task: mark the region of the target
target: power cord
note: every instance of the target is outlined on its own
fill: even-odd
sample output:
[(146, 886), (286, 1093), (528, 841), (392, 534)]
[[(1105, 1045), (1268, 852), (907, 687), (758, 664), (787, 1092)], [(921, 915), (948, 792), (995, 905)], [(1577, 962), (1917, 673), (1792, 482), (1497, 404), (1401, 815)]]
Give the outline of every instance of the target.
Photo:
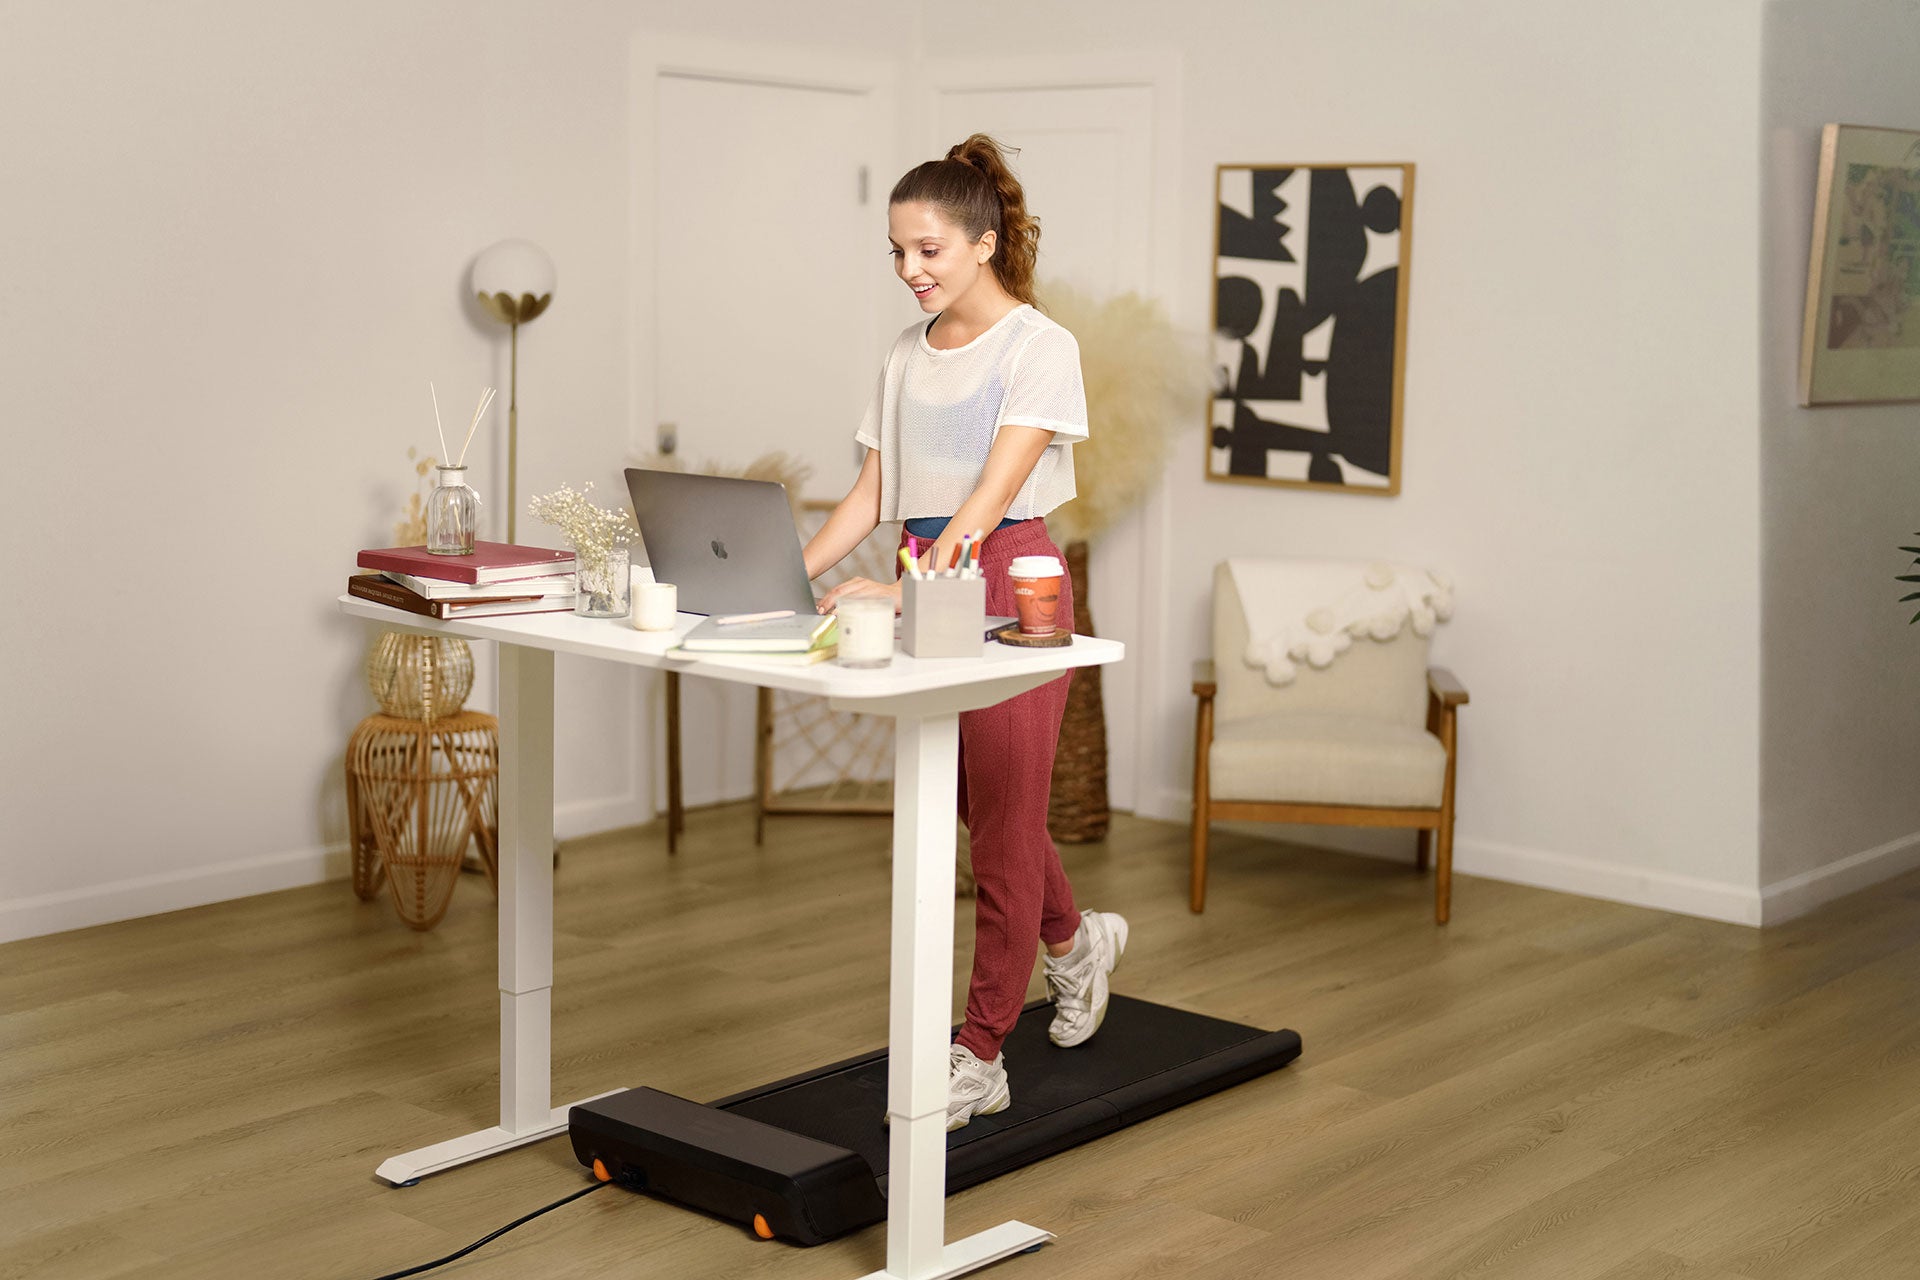
[(401, 1280), (439, 1267), (464, 1257), (510, 1231), (540, 1216), (611, 1184), (601, 1171), (603, 1166), (595, 1169), (597, 1181), (590, 1185), (526, 1215), (496, 1230), (462, 1249), (437, 1260), (380, 1276), (376, 1280)]

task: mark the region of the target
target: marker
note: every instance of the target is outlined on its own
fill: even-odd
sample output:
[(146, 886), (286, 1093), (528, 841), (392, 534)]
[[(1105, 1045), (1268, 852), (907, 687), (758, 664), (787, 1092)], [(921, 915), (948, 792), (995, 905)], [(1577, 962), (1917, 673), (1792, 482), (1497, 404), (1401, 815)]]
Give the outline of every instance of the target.
[(900, 561), (903, 576), (919, 577), (910, 555), (907, 547), (901, 547), (898, 557)]

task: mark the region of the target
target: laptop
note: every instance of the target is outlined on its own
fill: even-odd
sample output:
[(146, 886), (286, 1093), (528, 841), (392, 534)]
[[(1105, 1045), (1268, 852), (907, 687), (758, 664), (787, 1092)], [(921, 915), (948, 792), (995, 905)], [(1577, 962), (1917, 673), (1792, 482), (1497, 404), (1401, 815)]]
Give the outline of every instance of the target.
[(753, 613), (787, 609), (810, 616), (816, 612), (817, 600), (805, 570), (802, 548), (784, 485), (774, 482), (630, 468), (625, 473), (635, 514), (655, 581), (676, 583), (678, 607), (681, 612), (714, 615)]

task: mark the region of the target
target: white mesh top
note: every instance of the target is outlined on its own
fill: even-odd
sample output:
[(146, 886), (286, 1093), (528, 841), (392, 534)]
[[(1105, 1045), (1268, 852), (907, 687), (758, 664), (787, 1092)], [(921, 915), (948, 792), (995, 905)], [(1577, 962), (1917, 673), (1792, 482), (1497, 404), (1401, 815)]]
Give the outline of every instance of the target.
[(1087, 437), (1087, 414), (1078, 345), (1070, 333), (1029, 305), (1022, 304), (964, 347), (939, 351), (927, 342), (928, 321), (918, 321), (901, 333), (890, 352), (856, 439), (880, 454), (882, 480), (880, 520), (952, 516), (975, 489), (1000, 425), (1030, 426), (1053, 431), (1054, 437), (1006, 513), (1008, 519), (1022, 520), (1044, 515), (1076, 496), (1070, 443)]

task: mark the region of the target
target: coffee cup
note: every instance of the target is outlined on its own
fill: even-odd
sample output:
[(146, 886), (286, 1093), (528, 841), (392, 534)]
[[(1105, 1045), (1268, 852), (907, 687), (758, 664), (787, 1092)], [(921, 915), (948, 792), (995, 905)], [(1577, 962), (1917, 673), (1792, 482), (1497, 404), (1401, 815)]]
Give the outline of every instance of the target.
[(1012, 580), (1020, 633), (1025, 636), (1046, 637), (1053, 636), (1058, 628), (1058, 608), (1064, 572), (1059, 560), (1052, 556), (1021, 556), (1013, 559), (1007, 571)]

